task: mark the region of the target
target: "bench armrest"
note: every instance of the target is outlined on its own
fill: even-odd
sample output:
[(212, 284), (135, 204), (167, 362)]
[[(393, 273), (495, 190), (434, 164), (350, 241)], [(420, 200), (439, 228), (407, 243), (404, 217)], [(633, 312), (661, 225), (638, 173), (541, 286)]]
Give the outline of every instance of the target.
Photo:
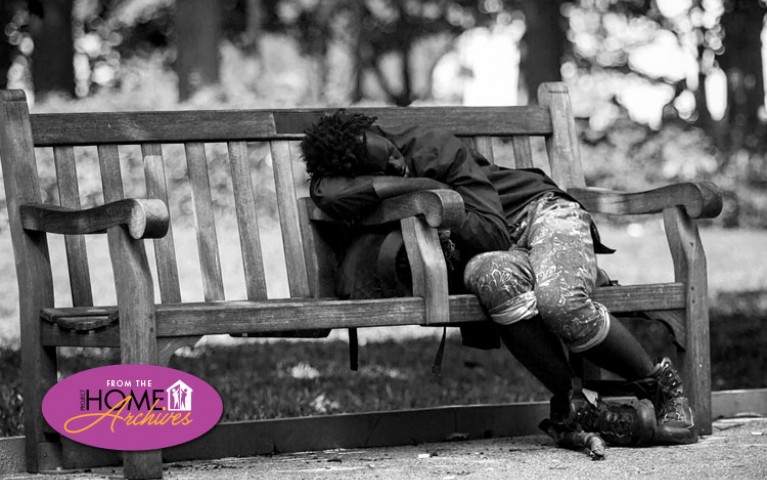
[(45, 204), (24, 204), (20, 206), (20, 214), (22, 227), (27, 230), (69, 235), (101, 233), (112, 227), (125, 225), (131, 237), (135, 239), (150, 238), (161, 238), (167, 233), (170, 221), (168, 208), (162, 200), (156, 199), (124, 199), (100, 206), (81, 210)]
[[(423, 216), (429, 226), (433, 228), (447, 228), (460, 226), (464, 217), (464, 208), (462, 199), (458, 193), (452, 190), (425, 190), (397, 196), (383, 200), (379, 206), (369, 214), (356, 222), (355, 224), (368, 226), (384, 224), (415, 216)], [(310, 202), (309, 218), (314, 221), (337, 222), (311, 203)]]
[[(359, 225), (377, 225), (399, 221), (402, 230), (403, 240), (408, 256), (413, 282), (413, 295), (424, 299), (426, 312), (424, 324), (444, 323), (449, 317), (447, 274), (446, 264), (436, 229), (461, 226), (465, 215), (463, 201), (456, 191), (445, 189), (415, 191), (384, 199), (374, 211), (354, 224)], [(328, 222), (335, 222), (332, 218), (323, 213), (310, 199), (305, 199), (309, 220)]]
[(659, 213), (665, 209), (677, 206), (684, 208), (688, 216), (692, 218), (714, 218), (722, 211), (722, 194), (718, 187), (710, 182), (687, 182), (662, 187), (647, 191), (631, 193), (624, 193), (601, 189), (589, 188), (572, 188), (567, 191), (590, 211), (596, 213), (625, 215)]

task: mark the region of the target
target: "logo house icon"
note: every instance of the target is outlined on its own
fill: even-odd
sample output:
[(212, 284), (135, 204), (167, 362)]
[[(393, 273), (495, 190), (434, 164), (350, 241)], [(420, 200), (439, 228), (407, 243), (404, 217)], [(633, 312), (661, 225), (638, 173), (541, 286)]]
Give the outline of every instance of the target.
[(192, 395), (193, 389), (181, 380), (179, 380), (166, 389), (167, 399), (167, 410), (172, 411), (191, 411), (192, 407)]

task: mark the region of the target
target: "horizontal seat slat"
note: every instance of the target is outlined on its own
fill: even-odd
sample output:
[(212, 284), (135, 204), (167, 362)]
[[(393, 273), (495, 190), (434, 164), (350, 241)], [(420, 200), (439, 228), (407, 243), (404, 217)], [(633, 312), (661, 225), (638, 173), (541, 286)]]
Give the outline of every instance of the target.
[(681, 283), (664, 283), (660, 284), (615, 286), (597, 288), (592, 295), (593, 300), (602, 304), (611, 312), (626, 312), (681, 309), (685, 308), (686, 296), (685, 285)]
[[(301, 329), (397, 326), (425, 324), (426, 313), (423, 299), (415, 297), (367, 300), (307, 299), (287, 299), (263, 301), (235, 301), (157, 305), (157, 337), (172, 337), (182, 335), (197, 335), (280, 331)], [(613, 312), (621, 312), (639, 310), (666, 310), (682, 308), (684, 304), (684, 286), (680, 283), (605, 287), (596, 290), (593, 297)], [(472, 295), (452, 295), (450, 299), (450, 320), (443, 325), (457, 325), (468, 322), (485, 321), (486, 317), (476, 297)], [(79, 339), (69, 333), (58, 333), (52, 325), (44, 324), (43, 329), (43, 342), (48, 345), (82, 345), (86, 341), (91, 346), (104, 346), (115, 337), (117, 330), (92, 334), (90, 339)], [(81, 315), (88, 310), (78, 309), (77, 313)]]

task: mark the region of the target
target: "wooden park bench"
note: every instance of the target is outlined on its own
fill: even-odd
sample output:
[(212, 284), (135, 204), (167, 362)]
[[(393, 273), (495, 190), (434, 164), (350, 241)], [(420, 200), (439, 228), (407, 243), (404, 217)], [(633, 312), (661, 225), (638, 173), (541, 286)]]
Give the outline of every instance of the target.
[[(57, 347), (120, 347), (122, 363), (165, 364), (175, 350), (210, 334), (322, 335), (331, 329), (411, 325), (449, 325), (488, 320), (474, 295), (449, 295), (445, 267), (436, 228), (461, 223), (464, 209), (459, 194), (449, 190), (424, 191), (388, 200), (361, 224), (400, 222), (414, 280), (413, 297), (366, 300), (340, 300), (334, 297), (335, 253), (321, 233), (329, 220), (306, 198), (297, 198), (302, 185), (293, 178), (300, 166), (298, 143), (305, 129), (324, 112), (319, 109), (30, 114), (23, 92), (3, 90), (0, 94), (0, 154), (19, 287), (26, 460), (29, 472), (98, 462), (99, 453), (60, 438), (41, 418), (41, 399), (57, 379)], [(711, 400), (706, 261), (694, 218), (715, 217), (721, 209), (721, 195), (711, 183), (686, 183), (630, 194), (586, 188), (574, 122), (566, 87), (555, 83), (541, 86), (538, 107), (438, 107), (349, 109), (375, 115), (382, 127), (414, 123), (444, 127), (472, 144), (490, 160), (509, 167), (533, 167), (537, 143), (544, 139), (551, 176), (593, 212), (621, 215), (657, 213), (663, 216), (676, 276), (672, 283), (602, 287), (594, 295), (613, 312), (641, 312), (668, 325), (678, 351), (678, 361), (702, 434), (711, 431)], [(168, 211), (169, 197), (175, 194), (166, 175), (169, 147), (183, 148), (188, 177), (174, 182), (190, 190), (194, 209), (195, 231), (204, 301), (182, 302), (175, 244), (181, 240)], [(260, 201), (252, 181), (254, 147), (269, 151), (289, 288), (289, 298), (268, 298), (258, 220)], [(241, 247), (245, 298), (227, 299), (224, 292), (210, 177), (228, 174)], [(106, 233), (116, 292), (116, 306), (94, 306), (91, 272), (101, 266), (89, 264), (84, 235)], [(162, 452), (123, 452), (124, 472), (130, 478), (161, 476)], [(143, 174), (141, 198), (126, 196), (125, 150), (138, 149), (138, 172)], [(72, 307), (55, 303), (52, 266), (67, 264)], [(100, 178), (104, 205), (83, 208), (78, 178)], [(47, 234), (65, 234), (66, 260), (51, 259)], [(223, 145), (227, 167), (209, 172), (211, 144)], [(231, 436), (256, 439), (240, 422), (228, 430)], [(97, 162), (80, 162), (81, 147), (95, 147)], [(228, 445), (219, 426), (206, 445)], [(151, 268), (144, 241), (151, 239), (155, 268)], [(41, 190), (56, 192), (44, 203)]]

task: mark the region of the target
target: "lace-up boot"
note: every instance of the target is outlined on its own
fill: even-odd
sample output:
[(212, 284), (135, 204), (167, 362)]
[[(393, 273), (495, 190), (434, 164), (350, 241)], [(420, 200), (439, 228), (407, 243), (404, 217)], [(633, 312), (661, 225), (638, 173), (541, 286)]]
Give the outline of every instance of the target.
[(582, 395), (573, 395), (571, 420), (577, 423), (587, 432), (597, 432), (608, 444), (624, 446), (639, 446), (651, 444), (655, 436), (656, 426), (655, 410), (652, 403), (648, 400), (641, 400), (634, 404), (625, 404), (609, 403), (597, 398), (589, 399)]
[(655, 407), (657, 422), (656, 443), (683, 444), (695, 443), (698, 439), (697, 431), (692, 410), (689, 405), (689, 401), (685, 394), (680, 376), (668, 358), (663, 358), (656, 365), (654, 371), (648, 379), (637, 382), (639, 387), (638, 396), (650, 399)]

